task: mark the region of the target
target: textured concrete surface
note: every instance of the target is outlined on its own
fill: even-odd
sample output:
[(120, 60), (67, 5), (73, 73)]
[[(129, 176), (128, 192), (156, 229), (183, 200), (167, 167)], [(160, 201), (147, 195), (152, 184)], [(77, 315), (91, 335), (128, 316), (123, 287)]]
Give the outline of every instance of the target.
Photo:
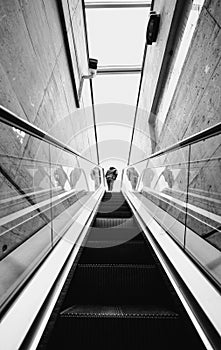
[[(171, 27), (175, 7), (177, 0), (172, 0), (168, 2), (163, 0), (158, 0), (154, 2), (154, 10), (158, 13), (160, 13), (160, 27), (157, 42), (147, 47), (143, 78), (138, 108), (136, 127), (137, 131), (134, 135), (134, 146), (140, 148), (146, 155), (152, 153), (152, 141), (154, 137), (148, 123), (153, 102), (163, 60), (165, 52), (168, 37)], [(136, 153), (134, 148), (131, 155), (131, 162), (135, 162), (137, 157)], [(143, 137), (139, 134), (141, 129)], [(140, 154), (140, 159), (142, 158), (142, 154)]]
[[(170, 145), (177, 141), (182, 139), (219, 122), (221, 113), (221, 90), (220, 82), (221, 34), (220, 30), (221, 14), (221, 1), (206, 0), (196, 27), (195, 31), (175, 92), (160, 135), (155, 134), (157, 141), (157, 149), (161, 149)], [(155, 7), (161, 14), (161, 24), (160, 31), (157, 43), (147, 48), (147, 53), (144, 72), (144, 76), (139, 104), (140, 110), (138, 116), (136, 125), (138, 129), (146, 130), (151, 106), (154, 96), (165, 44), (166, 44), (172, 13), (174, 6), (171, 2), (160, 1), (155, 1)], [(142, 149), (146, 149), (146, 155), (152, 152), (148, 138), (141, 145)], [(158, 111), (160, 108), (161, 99), (158, 106)], [(169, 80), (164, 84), (167, 86)], [(156, 110), (156, 121), (158, 116)], [(184, 28), (182, 27), (181, 36)], [(186, 23), (186, 17), (183, 22)], [(173, 61), (171, 66), (173, 69)]]
[[(221, 0), (206, 0), (200, 14), (180, 76), (163, 125), (159, 135), (157, 133), (158, 129), (152, 130), (157, 142), (156, 150), (164, 149), (176, 142), (201, 131), (221, 121)], [(191, 194), (196, 192), (200, 205), (195, 200), (192, 204), (200, 208), (203, 200), (203, 208), (219, 216), (220, 213), (216, 206), (211, 204), (212, 199), (220, 203), (221, 184), (220, 167), (221, 147), (221, 136), (210, 139), (191, 146), (190, 158), (192, 162), (190, 167), (189, 180)], [(155, 65), (161, 65), (157, 50), (162, 54), (164, 53), (160, 35), (155, 47), (148, 47), (144, 73), (144, 79), (141, 92), (139, 113), (136, 126), (141, 130), (147, 130), (151, 106), (156, 90), (156, 82), (159, 75)], [(186, 192), (187, 188), (188, 170), (186, 163), (188, 159), (188, 149), (181, 149), (155, 161), (153, 165), (164, 168), (166, 164), (177, 164), (170, 168), (175, 176), (176, 189)], [(149, 128), (149, 138), (140, 138), (138, 131), (134, 138), (134, 145), (143, 149), (147, 156), (152, 152), (151, 135)], [(214, 225), (214, 234), (208, 237), (208, 241), (220, 250), (220, 235), (216, 230), (217, 225)], [(200, 223), (196, 222), (193, 229), (200, 235), (206, 232)], [(161, 97), (154, 117), (158, 123), (159, 111), (163, 106)], [(165, 18), (162, 13), (160, 34), (163, 28)], [(166, 27), (161, 39), (167, 41)], [(156, 0), (154, 6), (159, 7), (163, 2)], [(164, 6), (173, 7), (170, 2), (164, 1)], [(171, 71), (164, 86), (167, 88)], [(177, 55), (173, 54), (173, 61)], [(152, 62), (154, 56), (156, 61)], [(164, 97), (165, 88), (162, 93)], [(168, 17), (171, 12), (167, 12)], [(172, 62), (171, 69), (174, 67)]]
[[(157, 150), (162, 149), (174, 143), (200, 131), (221, 121), (221, 81), (220, 77), (221, 71), (221, 33), (220, 29), (221, 13), (220, 9), (221, 1), (216, 1), (206, 1), (200, 15), (180, 77), (160, 135), (156, 135), (157, 139)], [(144, 75), (145, 76), (141, 94), (140, 104), (147, 111), (138, 115), (137, 126), (142, 130), (146, 130), (148, 123), (148, 109), (155, 91), (153, 81), (157, 80), (158, 74), (155, 67), (150, 65), (151, 55), (151, 50), (157, 50), (158, 44), (163, 55), (163, 46), (160, 47), (161, 39), (159, 36), (159, 43), (157, 42), (156, 47), (152, 46), (147, 54)], [(197, 146), (192, 147), (191, 154), (191, 160), (207, 159), (215, 156), (214, 155), (220, 156), (219, 149), (220, 139), (215, 139), (205, 143), (201, 143)], [(194, 187), (202, 186), (203, 180), (208, 172), (203, 162), (202, 167), (198, 166), (191, 170), (191, 181), (196, 180)], [(221, 187), (219, 181), (218, 170), (214, 168), (214, 174), (204, 187), (211, 190), (218, 191)], [(142, 139), (137, 136), (135, 140), (147, 154), (151, 153), (149, 138)], [(175, 162), (179, 161), (179, 153), (173, 153), (164, 162)], [(184, 169), (180, 174), (180, 185), (184, 190), (186, 181), (184, 181), (185, 173)], [(156, 9), (163, 3), (157, 0), (155, 3)], [(187, 156), (183, 150), (183, 161), (187, 160)], [(172, 4), (165, 2), (164, 5), (172, 8)], [(152, 96), (148, 91), (153, 87)], [(162, 40), (166, 41), (166, 31)], [(156, 63), (160, 63), (156, 53)], [(163, 27), (163, 14), (161, 24)], [(172, 13), (167, 12), (168, 15)]]
[[(79, 152), (85, 153), (90, 159), (97, 160), (94, 146), (93, 119), (90, 95), (88, 91), (88, 82), (86, 82), (83, 91), (81, 105), (90, 106), (77, 111), (73, 88), (73, 83), (68, 58), (67, 50), (65, 46), (65, 34), (62, 27), (60, 9), (56, 0), (0, 0), (0, 104), (12, 111), (20, 117), (29, 121)], [(0, 124), (0, 150), (1, 156), (0, 189), (1, 198), (10, 194), (19, 195), (19, 191), (13, 185), (13, 180), (22, 191), (34, 190), (33, 175), (36, 165), (35, 161), (49, 162), (50, 158), (54, 163), (58, 162), (73, 168), (76, 158), (51, 146), (49, 155), (49, 145), (13, 128)], [(71, 49), (75, 80), (78, 89), (81, 74), (87, 74), (87, 56), (82, 7), (82, 2), (78, 0), (69, 0), (61, 2), (67, 4), (66, 21), (66, 28), (69, 41), (72, 45)], [(33, 233), (32, 225), (35, 231), (44, 224), (41, 218), (31, 221), (25, 226), (21, 224), (18, 229), (14, 228), (8, 236), (7, 246), (15, 244), (25, 239)], [(4, 244), (4, 236), (1, 237), (0, 255)], [(12, 226), (0, 227), (0, 233)], [(22, 207), (31, 204), (23, 202)], [(22, 160), (23, 156), (30, 160)], [(7, 157), (3, 155), (10, 155), (13, 157)]]
[[(221, 87), (220, 83), (221, 41), (221, 34), (218, 17), (221, 13), (217, 9), (218, 4), (211, 1), (208, 8), (203, 8), (199, 20), (183, 70), (177, 87), (161, 134), (159, 138), (158, 148), (163, 148), (171, 144), (171, 140), (168, 136), (168, 130), (180, 140), (207, 128), (221, 121)], [(219, 163), (211, 160), (210, 162), (206, 161), (191, 167), (190, 181), (191, 187), (203, 190), (209, 192), (221, 192), (220, 173)], [(220, 137), (212, 139), (191, 147), (191, 160), (208, 159), (216, 157), (220, 157)], [(216, 13), (216, 19), (211, 15)]]
[[(24, 0), (0, 0), (0, 6), (0, 77), (0, 104), (48, 132), (53, 131), (53, 135), (63, 141), (69, 140), (71, 136), (86, 126), (93, 124), (92, 114), (88, 113), (87, 119), (83, 118), (76, 123), (73, 122), (73, 114), (68, 123), (66, 118), (62, 128), (60, 121), (76, 111), (74, 95), (68, 62), (64, 44), (64, 40), (58, 8), (55, 0), (28, 1)], [(75, 59), (81, 64), (75, 67), (76, 85), (79, 85), (79, 76), (87, 73), (87, 58), (83, 18), (81, 1), (69, 0), (68, 5), (70, 9), (67, 31), (75, 45), (73, 52)], [(85, 146), (82, 141), (75, 144), (78, 151), (82, 151)], [(54, 127), (59, 122), (59, 128)]]
[(160, 21), (159, 36), (158, 34), (157, 42), (148, 47), (147, 50), (146, 58), (144, 70), (144, 79), (142, 88), (143, 92), (143, 97), (140, 102), (140, 108), (144, 108), (148, 112), (150, 112), (158, 79), (164, 54), (169, 33), (176, 3), (176, 0), (171, 0), (169, 3), (163, 0), (159, 0), (154, 2), (154, 10), (161, 15)]
[[(167, 129), (171, 130), (172, 133), (175, 132), (178, 140), (182, 139), (208, 127), (220, 121), (220, 81), (219, 77), (220, 73), (221, 43), (221, 35), (220, 28), (215, 20), (211, 16), (206, 9), (203, 9), (201, 14), (199, 20), (184, 67), (167, 116), (166, 121), (159, 139), (158, 147), (162, 148), (169, 145), (170, 141), (167, 136)], [(207, 110), (212, 108), (217, 113), (206, 114)]]
[[(55, 0), (26, 1), (8, 0), (1, 0), (0, 6), (0, 104), (14, 112), (19, 116), (31, 122), (60, 140), (70, 145), (80, 152), (90, 148), (94, 142), (94, 136), (87, 132), (87, 126), (94, 125), (90, 107), (87, 108), (87, 112), (80, 112), (76, 110), (73, 90), (60, 20), (58, 8)], [(11, 128), (1, 125), (1, 140), (0, 147), (3, 154), (10, 154), (14, 156), (25, 156), (31, 158), (39, 157), (44, 160), (48, 160), (48, 155), (45, 154), (46, 145), (25, 135), (23, 139)], [(74, 53), (78, 55), (78, 60), (83, 63), (79, 75), (86, 73), (87, 58), (81, 1), (69, 1), (71, 13), (69, 33), (71, 33), (71, 21), (78, 26), (74, 34), (81, 46), (76, 46)], [(74, 135), (79, 133), (82, 129), (86, 129), (84, 137), (80, 136), (74, 141)], [(88, 156), (96, 160), (94, 154), (88, 151)], [(82, 103), (84, 103), (84, 93)], [(9, 168), (16, 168), (7, 166)]]

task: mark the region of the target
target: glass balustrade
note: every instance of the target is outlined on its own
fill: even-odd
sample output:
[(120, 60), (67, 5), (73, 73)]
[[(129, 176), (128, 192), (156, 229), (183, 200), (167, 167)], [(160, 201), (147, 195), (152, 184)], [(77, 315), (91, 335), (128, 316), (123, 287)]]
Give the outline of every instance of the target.
[(182, 245), (184, 244), (186, 203), (187, 181), (187, 170), (188, 150), (180, 149), (175, 151), (152, 159), (146, 160), (126, 169), (124, 173), (124, 180), (128, 189), (134, 191), (134, 193), (148, 208), (148, 210), (151, 214), (173, 237), (178, 243)]
[(1, 137), (0, 146), (0, 266), (0, 308), (4, 306), (11, 297), (45, 257), (53, 248), (55, 244), (64, 234), (73, 221), (75, 216), (84, 205), (92, 194), (103, 185), (103, 171), (99, 166), (64, 148), (43, 138), (36, 137), (31, 133), (19, 129), (0, 121), (0, 133)]
[(221, 285), (221, 137), (220, 133), (221, 123), (205, 133), (205, 137), (201, 137), (202, 132), (187, 140), (186, 144), (180, 146), (172, 147), (124, 169), (122, 184), (122, 188), (127, 191), (132, 192), (142, 203), (153, 217), (171, 236), (201, 267), (214, 280), (216, 284)]
[(189, 173), (188, 194), (187, 216), (186, 225), (186, 241), (185, 248), (192, 257), (197, 260), (203, 269), (206, 269), (210, 276), (221, 284), (221, 135), (216, 135), (192, 145), (190, 153)]

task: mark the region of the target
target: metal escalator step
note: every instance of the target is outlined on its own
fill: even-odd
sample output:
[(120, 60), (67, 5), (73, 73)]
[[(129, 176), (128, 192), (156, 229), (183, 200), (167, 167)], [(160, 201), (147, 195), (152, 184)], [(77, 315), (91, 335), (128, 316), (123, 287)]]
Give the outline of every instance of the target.
[(124, 195), (123, 197), (122, 193), (118, 192), (106, 192), (103, 197), (102, 200), (115, 200), (119, 199), (121, 200), (125, 200)]
[(129, 241), (133, 239), (139, 240), (143, 239), (142, 235), (140, 235), (141, 231), (141, 229), (137, 226), (133, 228), (123, 228), (119, 227), (115, 228), (116, 227), (108, 228), (91, 227), (90, 230), (87, 243), (86, 245), (89, 246), (90, 242), (99, 241), (107, 241), (109, 242), (114, 241), (125, 242)]
[(82, 304), (86, 302), (90, 304), (107, 304), (111, 305), (120, 304), (128, 304), (133, 305), (137, 303), (141, 303), (143, 304), (147, 302), (164, 307), (166, 306), (175, 309), (171, 295), (164, 282), (160, 273), (155, 265), (109, 264), (78, 264), (66, 299), (65, 305), (72, 305), (73, 303)]
[(102, 214), (102, 216), (105, 217), (103, 214), (106, 213), (117, 212), (115, 211), (123, 212), (125, 212), (123, 211), (132, 213), (131, 212), (130, 208), (124, 197), (121, 195), (119, 196), (103, 197), (103, 198), (100, 205), (98, 209), (98, 214)]
[(101, 203), (101, 204), (106, 205), (111, 205), (111, 203), (120, 203), (124, 204), (123, 203), (127, 204), (127, 200), (126, 202), (125, 198), (113, 198), (115, 199), (111, 198), (102, 198)]
[(111, 203), (101, 203), (99, 209), (103, 209), (104, 212), (106, 210), (107, 212), (111, 210), (116, 210), (120, 208), (123, 210), (128, 210), (130, 209), (127, 203), (123, 202), (115, 202)]
[(97, 217), (100, 218), (131, 218), (132, 216), (132, 212), (128, 210), (117, 210), (113, 211), (108, 211), (106, 212), (102, 211), (98, 211), (97, 213)]
[(108, 228), (117, 226), (121, 228), (131, 228), (136, 227), (136, 225), (133, 218), (126, 219), (120, 218), (96, 218), (93, 224), (93, 227)]
[(141, 241), (135, 241), (133, 240), (120, 245), (119, 242), (112, 242), (102, 241), (96, 242), (98, 241), (90, 242), (90, 247), (84, 247), (83, 251), (80, 258), (80, 263), (85, 264), (89, 263), (102, 264), (154, 264), (154, 260), (152, 256), (151, 251), (145, 243)]
[(61, 312), (61, 317), (99, 317), (104, 318), (108, 317), (119, 318), (148, 318), (152, 319), (157, 318), (168, 319), (173, 318), (171, 319), (176, 319), (180, 316), (175, 312), (165, 307), (164, 308), (160, 306), (156, 305), (92, 305), (84, 304), (82, 305), (74, 305)]
[(67, 349), (71, 349), (75, 346), (80, 349), (115, 349), (119, 350), (134, 349), (138, 350), (145, 349), (180, 349), (180, 343), (179, 320), (179, 315), (172, 310), (165, 308), (160, 308), (156, 306), (139, 305), (135, 306), (127, 305), (117, 305), (113, 306), (107, 305), (74, 305), (61, 313), (59, 321), (60, 325), (58, 330), (59, 336), (59, 340), (63, 348)]
[(98, 212), (107, 212), (119, 210), (122, 211), (126, 211), (130, 210), (130, 209), (127, 203), (123, 202), (115, 202), (111, 203), (101, 203), (99, 207)]

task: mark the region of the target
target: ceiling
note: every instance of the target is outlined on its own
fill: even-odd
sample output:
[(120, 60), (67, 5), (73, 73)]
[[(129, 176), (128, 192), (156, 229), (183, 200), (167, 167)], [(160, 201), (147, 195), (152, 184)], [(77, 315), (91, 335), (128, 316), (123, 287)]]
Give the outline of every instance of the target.
[[(89, 52), (89, 57), (98, 59), (98, 73), (96, 77), (92, 80), (94, 99), (100, 163), (105, 167), (117, 162), (122, 164), (123, 168), (127, 162), (135, 113), (135, 108), (137, 100), (141, 70), (145, 45), (145, 36), (150, 6), (150, 2), (146, 2), (122, 1), (118, 2), (102, 1), (88, 1), (85, 3), (88, 38)], [(104, 67), (109, 68), (109, 72), (104, 75), (99, 73)], [(132, 67), (139, 67), (140, 71), (131, 73)], [(122, 68), (125, 70), (122, 75)]]

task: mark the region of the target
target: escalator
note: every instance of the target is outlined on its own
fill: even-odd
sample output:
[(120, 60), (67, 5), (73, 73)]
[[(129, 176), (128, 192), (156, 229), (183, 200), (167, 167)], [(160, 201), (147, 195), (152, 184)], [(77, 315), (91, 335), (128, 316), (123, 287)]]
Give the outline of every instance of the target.
[(120, 192), (106, 192), (103, 197), (96, 216), (87, 234), (84, 244), (80, 249), (76, 260), (69, 274), (38, 347), (38, 349), (153, 349), (206, 349), (191, 322), (153, 250), (139, 226), (133, 217), (131, 209)]

